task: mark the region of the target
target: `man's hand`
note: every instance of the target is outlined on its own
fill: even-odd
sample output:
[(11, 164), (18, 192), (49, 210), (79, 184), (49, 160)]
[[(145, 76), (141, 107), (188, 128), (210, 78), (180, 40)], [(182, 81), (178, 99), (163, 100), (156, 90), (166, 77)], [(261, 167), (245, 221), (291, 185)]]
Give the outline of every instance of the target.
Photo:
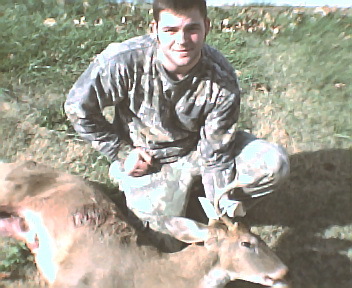
[(148, 174), (148, 171), (152, 165), (152, 156), (151, 156), (145, 151), (141, 148), (134, 148), (136, 149), (132, 150), (125, 160), (124, 164), (124, 168), (126, 172), (129, 176), (138, 177), (144, 176), (144, 175)]

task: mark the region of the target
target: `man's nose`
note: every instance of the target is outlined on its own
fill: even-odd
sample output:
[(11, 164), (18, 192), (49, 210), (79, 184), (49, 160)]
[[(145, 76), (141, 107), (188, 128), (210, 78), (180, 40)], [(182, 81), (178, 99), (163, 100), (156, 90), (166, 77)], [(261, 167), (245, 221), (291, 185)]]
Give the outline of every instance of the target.
[(177, 32), (175, 42), (178, 44), (182, 44), (186, 42), (186, 33), (183, 31), (181, 30)]

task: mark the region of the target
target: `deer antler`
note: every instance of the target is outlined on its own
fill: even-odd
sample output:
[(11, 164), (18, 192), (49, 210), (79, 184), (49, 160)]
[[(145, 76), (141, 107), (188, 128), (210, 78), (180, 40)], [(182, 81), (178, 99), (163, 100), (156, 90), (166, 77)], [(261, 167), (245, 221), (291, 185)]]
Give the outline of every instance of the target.
[(214, 204), (215, 210), (218, 215), (220, 218), (230, 230), (232, 230), (236, 229), (237, 225), (233, 223), (231, 219), (226, 213), (226, 211), (222, 212), (220, 208), (220, 201), (223, 196), (233, 189), (240, 187), (244, 187), (244, 185), (239, 183), (237, 175), (236, 175), (234, 180), (229, 183), (225, 187), (221, 188), (218, 187), (216, 181), (214, 181), (214, 189), (215, 191), (214, 196), (215, 194)]

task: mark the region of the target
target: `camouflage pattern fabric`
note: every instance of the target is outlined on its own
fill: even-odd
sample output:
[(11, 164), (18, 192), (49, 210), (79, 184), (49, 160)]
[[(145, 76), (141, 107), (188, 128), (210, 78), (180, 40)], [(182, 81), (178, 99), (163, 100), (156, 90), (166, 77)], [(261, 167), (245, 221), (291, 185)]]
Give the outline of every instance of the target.
[[(218, 174), (224, 183), (230, 181), (233, 176), (222, 171), (232, 171), (234, 167), (233, 156), (229, 154), (233, 146), (240, 107), (240, 91), (233, 67), (220, 52), (207, 45), (203, 47), (201, 60), (182, 80), (176, 81), (170, 77), (156, 57), (157, 43), (149, 34), (128, 40), (122, 43), (112, 43), (100, 54), (95, 59), (87, 69), (79, 78), (70, 91), (65, 104), (65, 110), (75, 129), (83, 138), (92, 143), (93, 147), (113, 160), (123, 160), (134, 147), (141, 147), (148, 151), (160, 165), (179, 161), (198, 146), (204, 169), (204, 176)], [(111, 124), (103, 115), (104, 107), (115, 106), (115, 118)]]
[[(171, 79), (160, 62), (156, 59), (157, 43), (150, 35), (140, 36), (121, 43), (114, 43), (109, 45), (105, 51), (98, 55), (94, 61), (80, 77), (70, 91), (65, 104), (65, 111), (78, 133), (85, 139), (91, 142), (94, 148), (108, 156), (112, 160), (123, 159), (133, 147), (142, 147), (148, 150), (159, 163), (170, 163), (189, 153), (201, 138), (203, 155), (209, 168), (228, 165), (231, 160), (226, 153), (228, 146), (232, 145), (239, 112), (240, 96), (240, 91), (235, 73), (231, 65), (217, 50), (205, 45), (202, 51), (202, 58), (186, 77), (178, 81)], [(116, 110), (113, 124), (109, 123), (102, 114), (104, 107), (114, 106)]]
[[(124, 172), (122, 164), (118, 161), (113, 162), (110, 168), (110, 177), (120, 188), (125, 193), (127, 205), (137, 217), (148, 223), (152, 229), (163, 232), (167, 232), (163, 226), (162, 219), (162, 215), (177, 216), (184, 216), (185, 210), (191, 193), (190, 189), (196, 176), (204, 175), (202, 159), (200, 156), (200, 152), (196, 150), (185, 156), (176, 162), (163, 164), (159, 171), (142, 177), (135, 177), (129, 176)], [(232, 196), (233, 201), (241, 201), (250, 198), (256, 198), (272, 192), (276, 187), (289, 173), (289, 163), (288, 156), (283, 148), (278, 145), (259, 139), (248, 133), (240, 131), (236, 135), (236, 139), (233, 151), (234, 161), (239, 182), (246, 185), (240, 197), (236, 199), (236, 194)], [(208, 198), (213, 200), (213, 193), (207, 194), (208, 191), (213, 191), (214, 187), (220, 187), (224, 185), (220, 183), (221, 178), (208, 175), (210, 177), (203, 177), (202, 180)], [(222, 171), (224, 178), (235, 171)], [(218, 181), (215, 185), (213, 181)]]
[[(181, 80), (172, 79), (157, 58), (157, 42), (151, 35), (144, 35), (119, 43), (112, 43), (96, 58), (79, 78), (70, 91), (65, 104), (65, 110), (76, 131), (96, 149), (112, 160), (111, 177), (117, 181), (126, 195), (128, 205), (137, 215), (146, 219), (151, 215), (183, 215), (189, 195), (189, 187), (195, 175), (201, 175), (207, 197), (211, 202), (214, 198), (214, 179), (217, 187), (221, 187), (233, 180), (237, 172), (242, 181), (248, 184), (245, 193), (255, 196), (269, 193), (282, 176), (288, 173), (288, 161), (285, 152), (279, 147), (257, 139), (248, 134), (235, 131), (240, 110), (240, 91), (236, 75), (232, 66), (220, 52), (208, 45), (204, 45), (201, 58), (197, 65)], [(123, 171), (123, 161), (131, 150), (140, 146), (153, 156), (155, 165), (153, 173), (139, 178), (128, 177)], [(110, 122), (104, 117), (103, 110), (110, 106), (115, 108), (114, 120)]]

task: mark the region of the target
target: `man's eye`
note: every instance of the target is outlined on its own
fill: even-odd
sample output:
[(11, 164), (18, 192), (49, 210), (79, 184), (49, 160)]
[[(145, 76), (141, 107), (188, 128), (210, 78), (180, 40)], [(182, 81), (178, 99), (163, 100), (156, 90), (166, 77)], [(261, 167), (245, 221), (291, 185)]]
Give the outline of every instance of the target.
[(192, 32), (195, 33), (193, 32), (198, 32), (200, 29), (200, 27), (198, 26), (192, 26), (187, 29), (187, 30), (192, 33)]
[(177, 31), (175, 29), (169, 28), (167, 29), (163, 29), (163, 32), (168, 33), (174, 33)]

